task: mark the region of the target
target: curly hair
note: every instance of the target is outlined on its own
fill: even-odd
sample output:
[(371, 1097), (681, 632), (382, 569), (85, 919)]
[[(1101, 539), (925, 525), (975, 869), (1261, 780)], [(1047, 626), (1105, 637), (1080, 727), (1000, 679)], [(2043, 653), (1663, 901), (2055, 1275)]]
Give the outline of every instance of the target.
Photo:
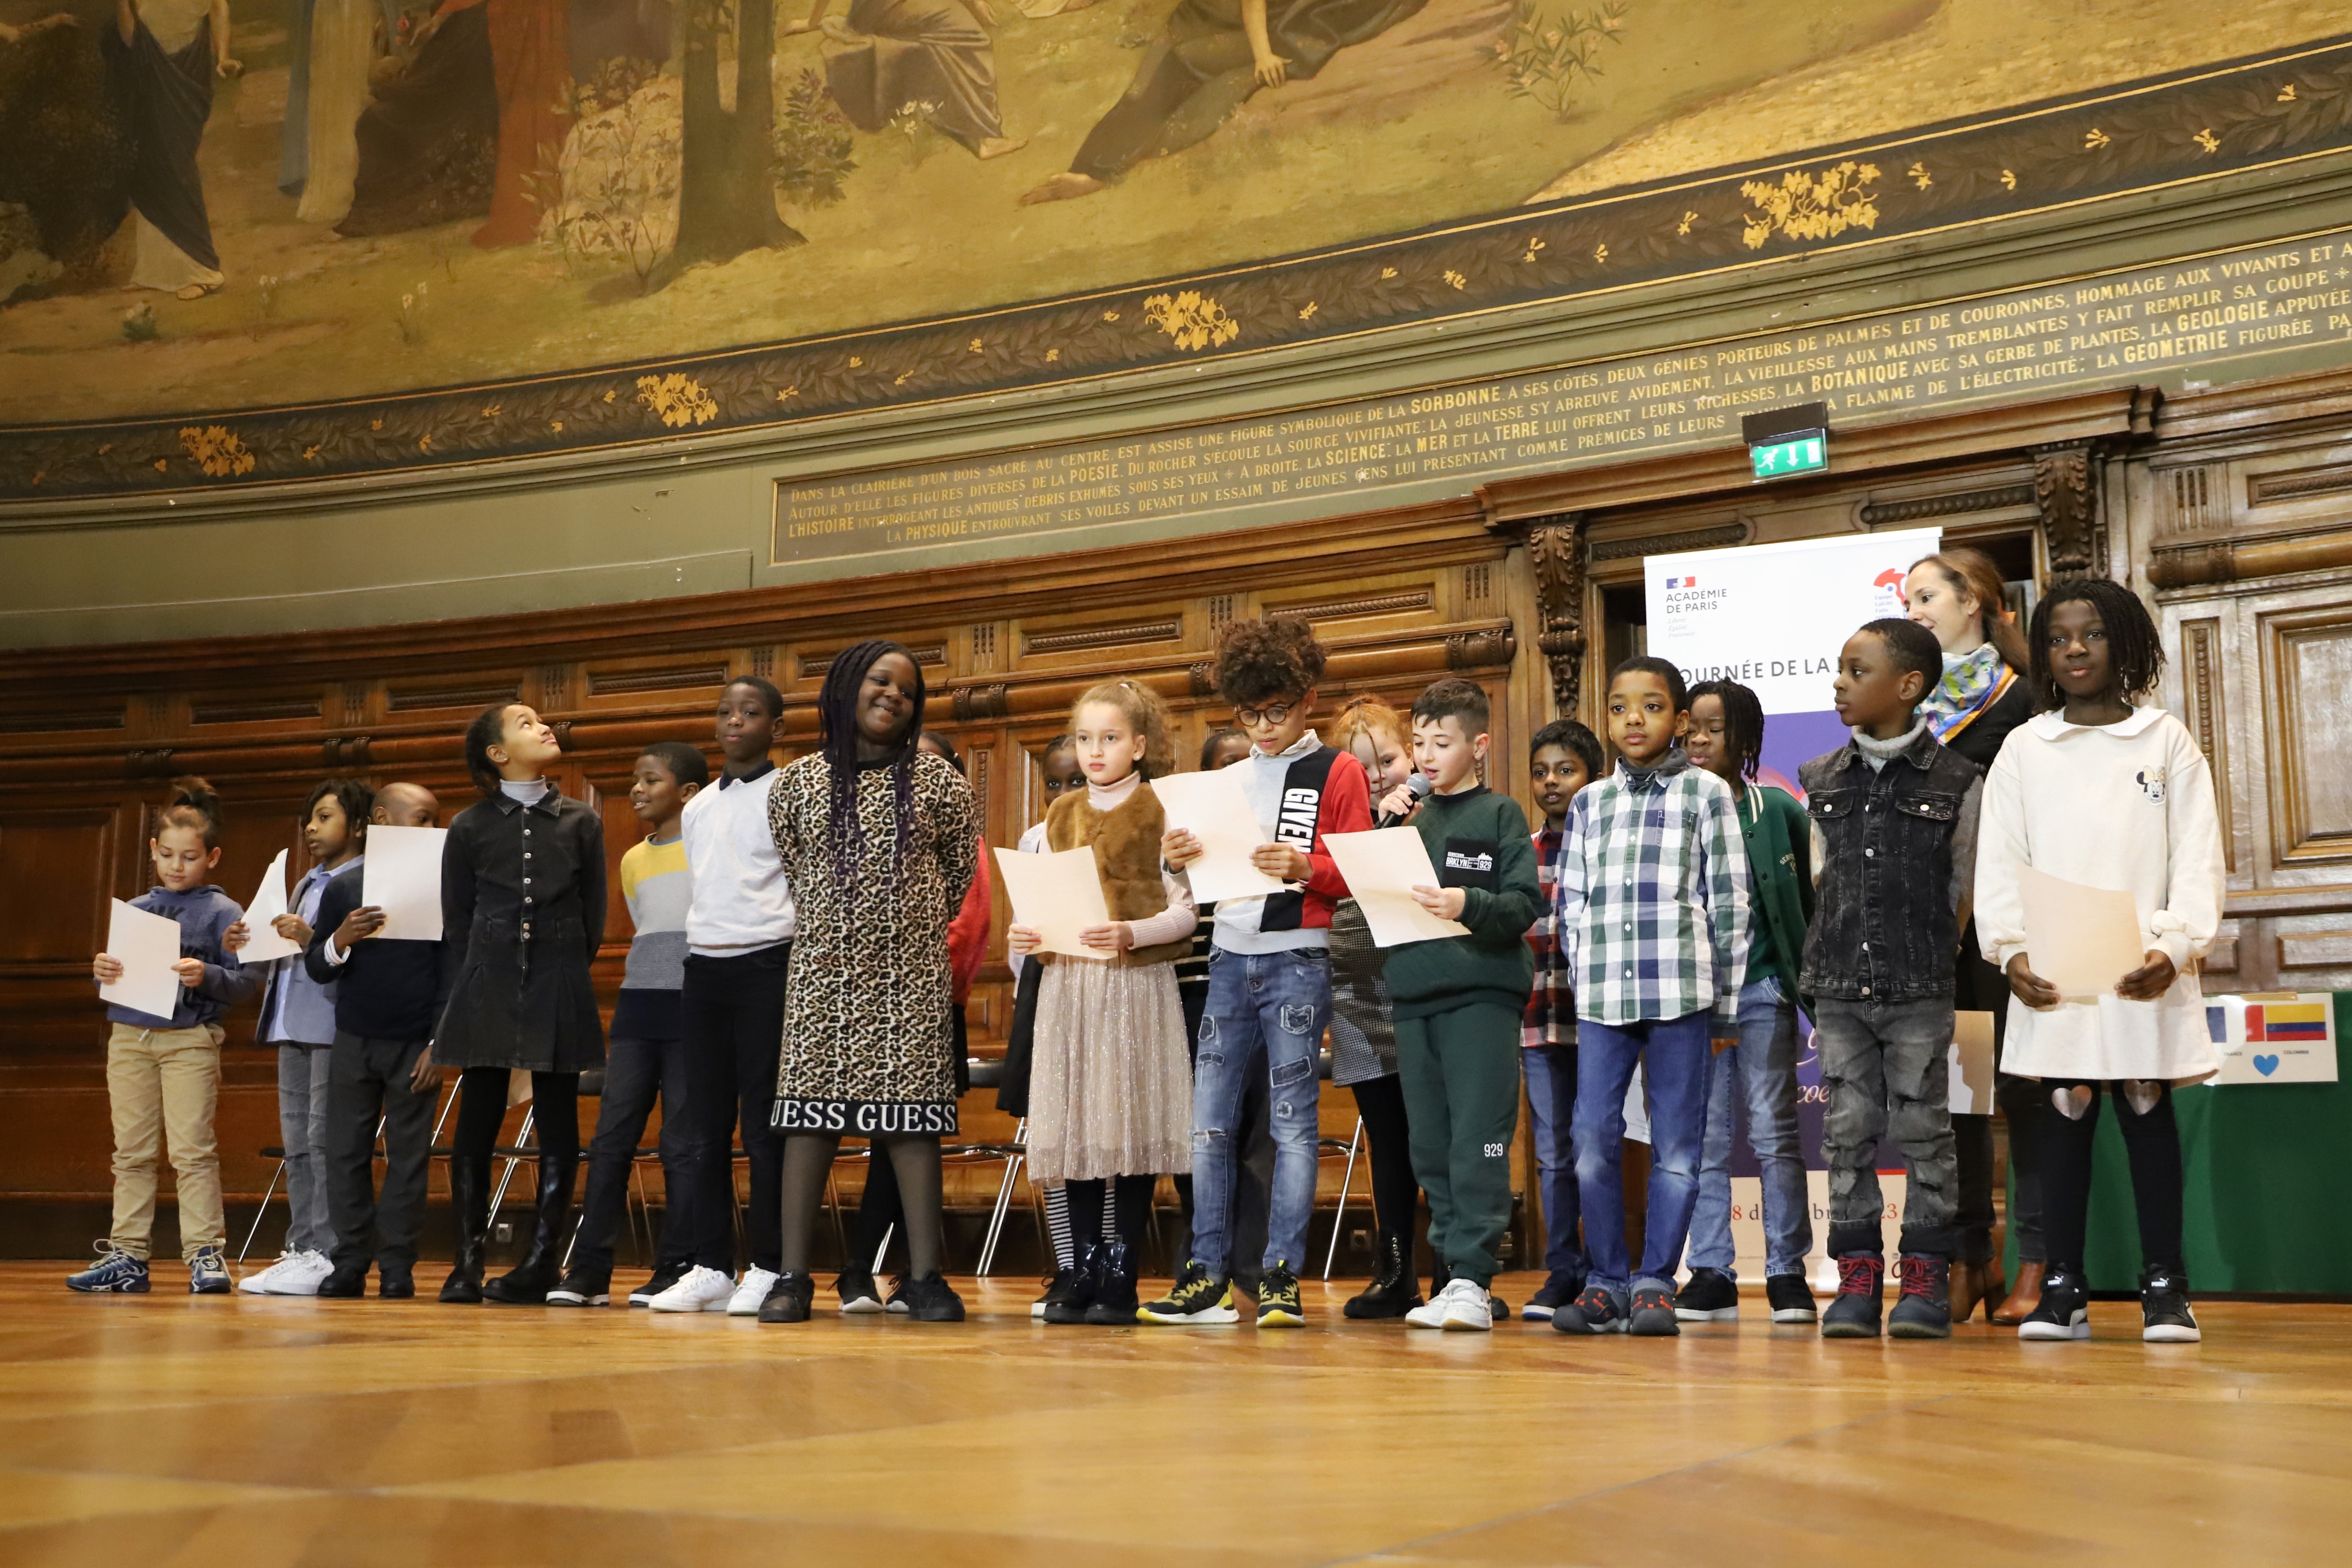
[(2065, 695), (2054, 680), (2050, 656), (2051, 623), (2055, 606), (2069, 603), (2085, 603), (2097, 612), (2107, 643), (2110, 676), (2114, 689), (2127, 704), (2152, 693), (2165, 660), (2160, 636), (2144, 603), (2125, 585), (2104, 577), (2073, 576), (2053, 581), (2032, 611), (2028, 640), (2031, 661), (2028, 679), (2038, 710), (2055, 710), (2064, 704)]
[(1145, 740), (1145, 752), (1136, 769), (1147, 779), (1168, 776), (1174, 772), (1172, 739), (1173, 717), (1165, 700), (1157, 691), (1139, 682), (1123, 679), (1100, 683), (1088, 689), (1074, 704), (1070, 713), (1074, 734), (1078, 726), (1079, 715), (1089, 705), (1101, 704), (1114, 708)]
[(1923, 680), (1922, 696), (1933, 689), (1943, 674), (1942, 653), (1933, 633), (1918, 624), (1903, 617), (1885, 617), (1870, 621), (1858, 628), (1857, 635), (1867, 634), (1879, 637), (1898, 675), (1906, 671), (1919, 673)]
[(1319, 682), (1326, 668), (1327, 653), (1306, 619), (1279, 616), (1262, 619), (1234, 621), (1225, 630), (1219, 641), (1214, 675), (1216, 689), (1223, 700), (1237, 706), (1258, 706), (1286, 699), (1297, 700)]
[(684, 742), (671, 740), (654, 742), (644, 747), (639, 753), (640, 760), (648, 757), (655, 759), (678, 785), (706, 786), (709, 781), (709, 761), (699, 748)]
[(1752, 689), (1734, 680), (1710, 679), (1691, 687), (1689, 695), (1692, 707), (1703, 697), (1714, 697), (1723, 709), (1725, 748), (1736, 763), (1734, 770), (1740, 778), (1753, 781), (1759, 770), (1766, 721), (1759, 697)]
[(320, 801), (331, 795), (335, 798), (345, 817), (352, 842), (356, 844), (363, 838), (373, 811), (376, 791), (364, 781), (349, 777), (336, 777), (320, 781), (308, 793), (298, 822), (307, 822)]

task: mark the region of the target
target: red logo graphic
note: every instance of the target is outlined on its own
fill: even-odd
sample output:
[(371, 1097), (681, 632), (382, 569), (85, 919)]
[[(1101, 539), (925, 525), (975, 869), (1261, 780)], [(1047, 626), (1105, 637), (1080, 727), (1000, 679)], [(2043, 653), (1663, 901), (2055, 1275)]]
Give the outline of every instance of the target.
[(1874, 587), (1891, 590), (1899, 594), (1906, 574), (1893, 568), (1888, 568), (1881, 573), (1874, 580)]

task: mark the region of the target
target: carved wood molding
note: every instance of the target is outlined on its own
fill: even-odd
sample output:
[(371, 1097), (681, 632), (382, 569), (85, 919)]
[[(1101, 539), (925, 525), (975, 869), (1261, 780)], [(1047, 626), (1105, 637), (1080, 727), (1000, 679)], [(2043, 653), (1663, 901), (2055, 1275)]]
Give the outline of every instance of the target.
[(723, 655), (713, 654), (703, 663), (654, 668), (600, 670), (591, 668), (587, 677), (587, 689), (590, 696), (628, 695), (675, 689), (688, 689), (725, 685), (730, 669)]
[(2154, 587), (2168, 590), (2214, 584), (2305, 572), (2339, 569), (2352, 564), (2352, 528), (2315, 535), (2270, 540), (2210, 539), (2180, 545), (2158, 544), (2151, 550), (2147, 574)]
[(1860, 512), (1862, 522), (1873, 528), (1920, 520), (1947, 517), (2036, 504), (2038, 489), (2034, 484), (2020, 483), (1952, 494), (1864, 504)]
[(1549, 669), (1556, 715), (1573, 715), (1580, 706), (1581, 673), (1589, 641), (1584, 627), (1586, 577), (1583, 513), (1570, 512), (1538, 521), (1526, 534), (1540, 621), (1537, 642)]
[(1449, 634), (1445, 640), (1447, 668), (1459, 672), (1500, 666), (1507, 667), (1515, 659), (1517, 646), (1514, 629), (1507, 621), (1496, 627)]
[(1023, 650), (1024, 655), (1088, 651), (1101, 648), (1175, 640), (1181, 636), (1181, 621), (1176, 617), (1104, 627), (1024, 635)]
[(2223, 843), (2226, 869), (2235, 870), (2235, 837), (2231, 826), (2237, 816), (2231, 795), (2221, 668), (2221, 623), (2218, 617), (2184, 621), (2179, 627), (2182, 643), (2181, 668), (2185, 722), (2206, 757), (2224, 820)]
[(956, 687), (950, 690), (950, 710), (956, 721), (962, 722), (1003, 718), (1009, 714), (1008, 688), (1003, 681), (982, 685)]
[(2054, 443), (2028, 448), (2035, 463), (2034, 490), (2048, 566), (2053, 575), (2106, 574), (2107, 547), (2098, 500), (2093, 440)]
[(1296, 605), (1266, 604), (1262, 611), (1266, 616), (1284, 616), (1317, 621), (1393, 614), (1431, 608), (1433, 601), (1432, 591), (1426, 586), (1334, 600), (1328, 599)]
[(1590, 547), (1587, 559), (1593, 563), (1659, 554), (1738, 545), (1747, 542), (1751, 530), (1744, 521), (1726, 524), (1667, 533), (1596, 542)]

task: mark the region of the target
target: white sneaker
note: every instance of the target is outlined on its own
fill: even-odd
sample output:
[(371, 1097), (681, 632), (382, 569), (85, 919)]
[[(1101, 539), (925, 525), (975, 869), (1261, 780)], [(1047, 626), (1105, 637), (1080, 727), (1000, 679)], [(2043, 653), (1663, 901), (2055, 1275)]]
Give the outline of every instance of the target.
[(651, 1311), (663, 1312), (727, 1311), (736, 1286), (732, 1277), (717, 1269), (697, 1266), (649, 1303)]
[(1442, 1325), (1446, 1331), (1491, 1331), (1494, 1315), (1489, 1292), (1486, 1288), (1468, 1281), (1457, 1279), (1450, 1282), (1439, 1298), (1445, 1310)]
[(725, 1310), (729, 1315), (756, 1317), (769, 1292), (780, 1278), (778, 1273), (756, 1267), (748, 1268), (726, 1303)]
[(276, 1296), (316, 1297), (320, 1285), (332, 1274), (332, 1265), (325, 1256), (314, 1250), (306, 1250), (283, 1260), (272, 1268), (266, 1293)]
[(269, 1282), (296, 1260), (299, 1255), (292, 1252), (282, 1253), (272, 1264), (245, 1276), (238, 1281), (238, 1290), (243, 1293), (261, 1295), (269, 1293)]

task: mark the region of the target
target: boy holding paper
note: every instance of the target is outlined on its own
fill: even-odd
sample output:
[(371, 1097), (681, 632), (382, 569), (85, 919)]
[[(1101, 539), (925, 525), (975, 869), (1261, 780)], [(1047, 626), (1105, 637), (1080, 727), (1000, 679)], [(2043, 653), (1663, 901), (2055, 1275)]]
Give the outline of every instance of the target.
[[(442, 942), (383, 938), (384, 910), (362, 904), (365, 864), (354, 859), (333, 878), (321, 899), (303, 963), (314, 982), (334, 985), (334, 1038), (329, 1053), (329, 1099), (325, 1149), (326, 1188), (334, 1237), (331, 1272), (315, 1293), (332, 1300), (362, 1296), (371, 1258), (377, 1263), (382, 1298), (412, 1299), (416, 1234), (424, 1217), (433, 1119), (440, 1078), (428, 1047), (439, 1009)], [(431, 792), (415, 784), (394, 783), (375, 793), (370, 821), (378, 827), (435, 826), (439, 805)], [(380, 1201), (373, 1184), (373, 1155), (379, 1121), (383, 1126), (386, 1169)]]
[[(89, 1293), (146, 1293), (150, 1289), (148, 1264), (160, 1144), (166, 1139), (176, 1179), (181, 1241), (192, 1294), (228, 1293), (235, 1288), (225, 1260), (226, 1232), (214, 1121), (220, 1083), (221, 1015), (254, 992), (260, 972), (244, 970), (235, 954), (247, 938), (238, 905), (205, 879), (219, 861), (219, 798), (201, 778), (174, 780), (167, 804), (156, 814), (150, 851), (158, 884), (129, 907), (141, 912), (178, 925), (177, 957), (168, 964), (178, 984), (165, 1013), (148, 1013), (110, 998), (107, 1078), (114, 1139), (113, 1221), (97, 1263), (68, 1279), (68, 1289)], [(114, 953), (95, 954), (91, 971), (103, 988), (142, 978)]]
[(1391, 948), (1385, 965), (1407, 1111), (1412, 1167), (1430, 1205), (1430, 1245), (1447, 1278), (1432, 1300), (1404, 1314), (1413, 1327), (1486, 1331), (1493, 1326), (1488, 1289), (1510, 1210), (1509, 1159), (1519, 1100), (1518, 1031), (1533, 983), (1533, 956), (1525, 938), (1538, 911), (1540, 892), (1529, 825), (1515, 800), (1487, 788), (1478, 775), (1490, 749), (1488, 700), (1483, 688), (1452, 678), (1429, 686), (1412, 708), (1414, 763), (1433, 788), (1415, 813), (1410, 790), (1399, 788), (1381, 803), (1385, 815), (1412, 815), (1439, 882), (1412, 889), (1415, 900), (1433, 916), (1468, 927), (1466, 934)]
[(1954, 955), (1968, 916), (1981, 782), (1976, 766), (1941, 746), (1916, 708), (1943, 671), (1941, 650), (1932, 632), (1905, 618), (1870, 621), (1844, 643), (1833, 684), (1835, 710), (1853, 732), (1850, 744), (1803, 764), (1800, 771), (1815, 841), (1817, 902), (1803, 950), (1799, 990), (1811, 999), (1821, 1073), (1828, 1096), (1823, 1141), (1831, 1207), (1827, 1249), (1839, 1268), (1839, 1292), (1822, 1318), (1822, 1337), (1878, 1338), (1885, 1259), (1875, 1152), (1883, 1135), (1902, 1146), (1907, 1179), (1897, 1270), (1902, 1291), (1885, 1325), (1891, 1337), (1945, 1338), (1950, 1335), (1949, 1268), (1957, 1246), (1957, 1153), (1948, 1112), (1948, 1054), (1954, 1037)]
[[(1139, 1308), (1146, 1323), (1234, 1322), (1229, 1228), (1236, 1135), (1247, 1075), (1265, 1071), (1276, 1157), (1256, 1321), (1260, 1327), (1301, 1325), (1305, 1319), (1294, 1267), (1303, 1258), (1317, 1177), (1319, 1125), (1318, 1058), (1330, 1008), (1328, 930), (1335, 903), (1348, 889), (1323, 841), (1327, 834), (1370, 827), (1369, 795), (1363, 769), (1354, 757), (1323, 744), (1309, 724), (1327, 654), (1304, 619), (1276, 617), (1233, 623), (1221, 640), (1214, 678), (1254, 750), (1234, 766), (1259, 826), (1272, 838), (1251, 854), (1255, 867), (1291, 887), (1277, 894), (1222, 900), (1216, 906), (1208, 1004), (1199, 1029), (1192, 1095), (1192, 1158), (1195, 1192), (1193, 1253), (1168, 1296)], [(1164, 836), (1160, 854), (1168, 866), (1181, 871), (1203, 853), (1197, 836), (1178, 829)]]

